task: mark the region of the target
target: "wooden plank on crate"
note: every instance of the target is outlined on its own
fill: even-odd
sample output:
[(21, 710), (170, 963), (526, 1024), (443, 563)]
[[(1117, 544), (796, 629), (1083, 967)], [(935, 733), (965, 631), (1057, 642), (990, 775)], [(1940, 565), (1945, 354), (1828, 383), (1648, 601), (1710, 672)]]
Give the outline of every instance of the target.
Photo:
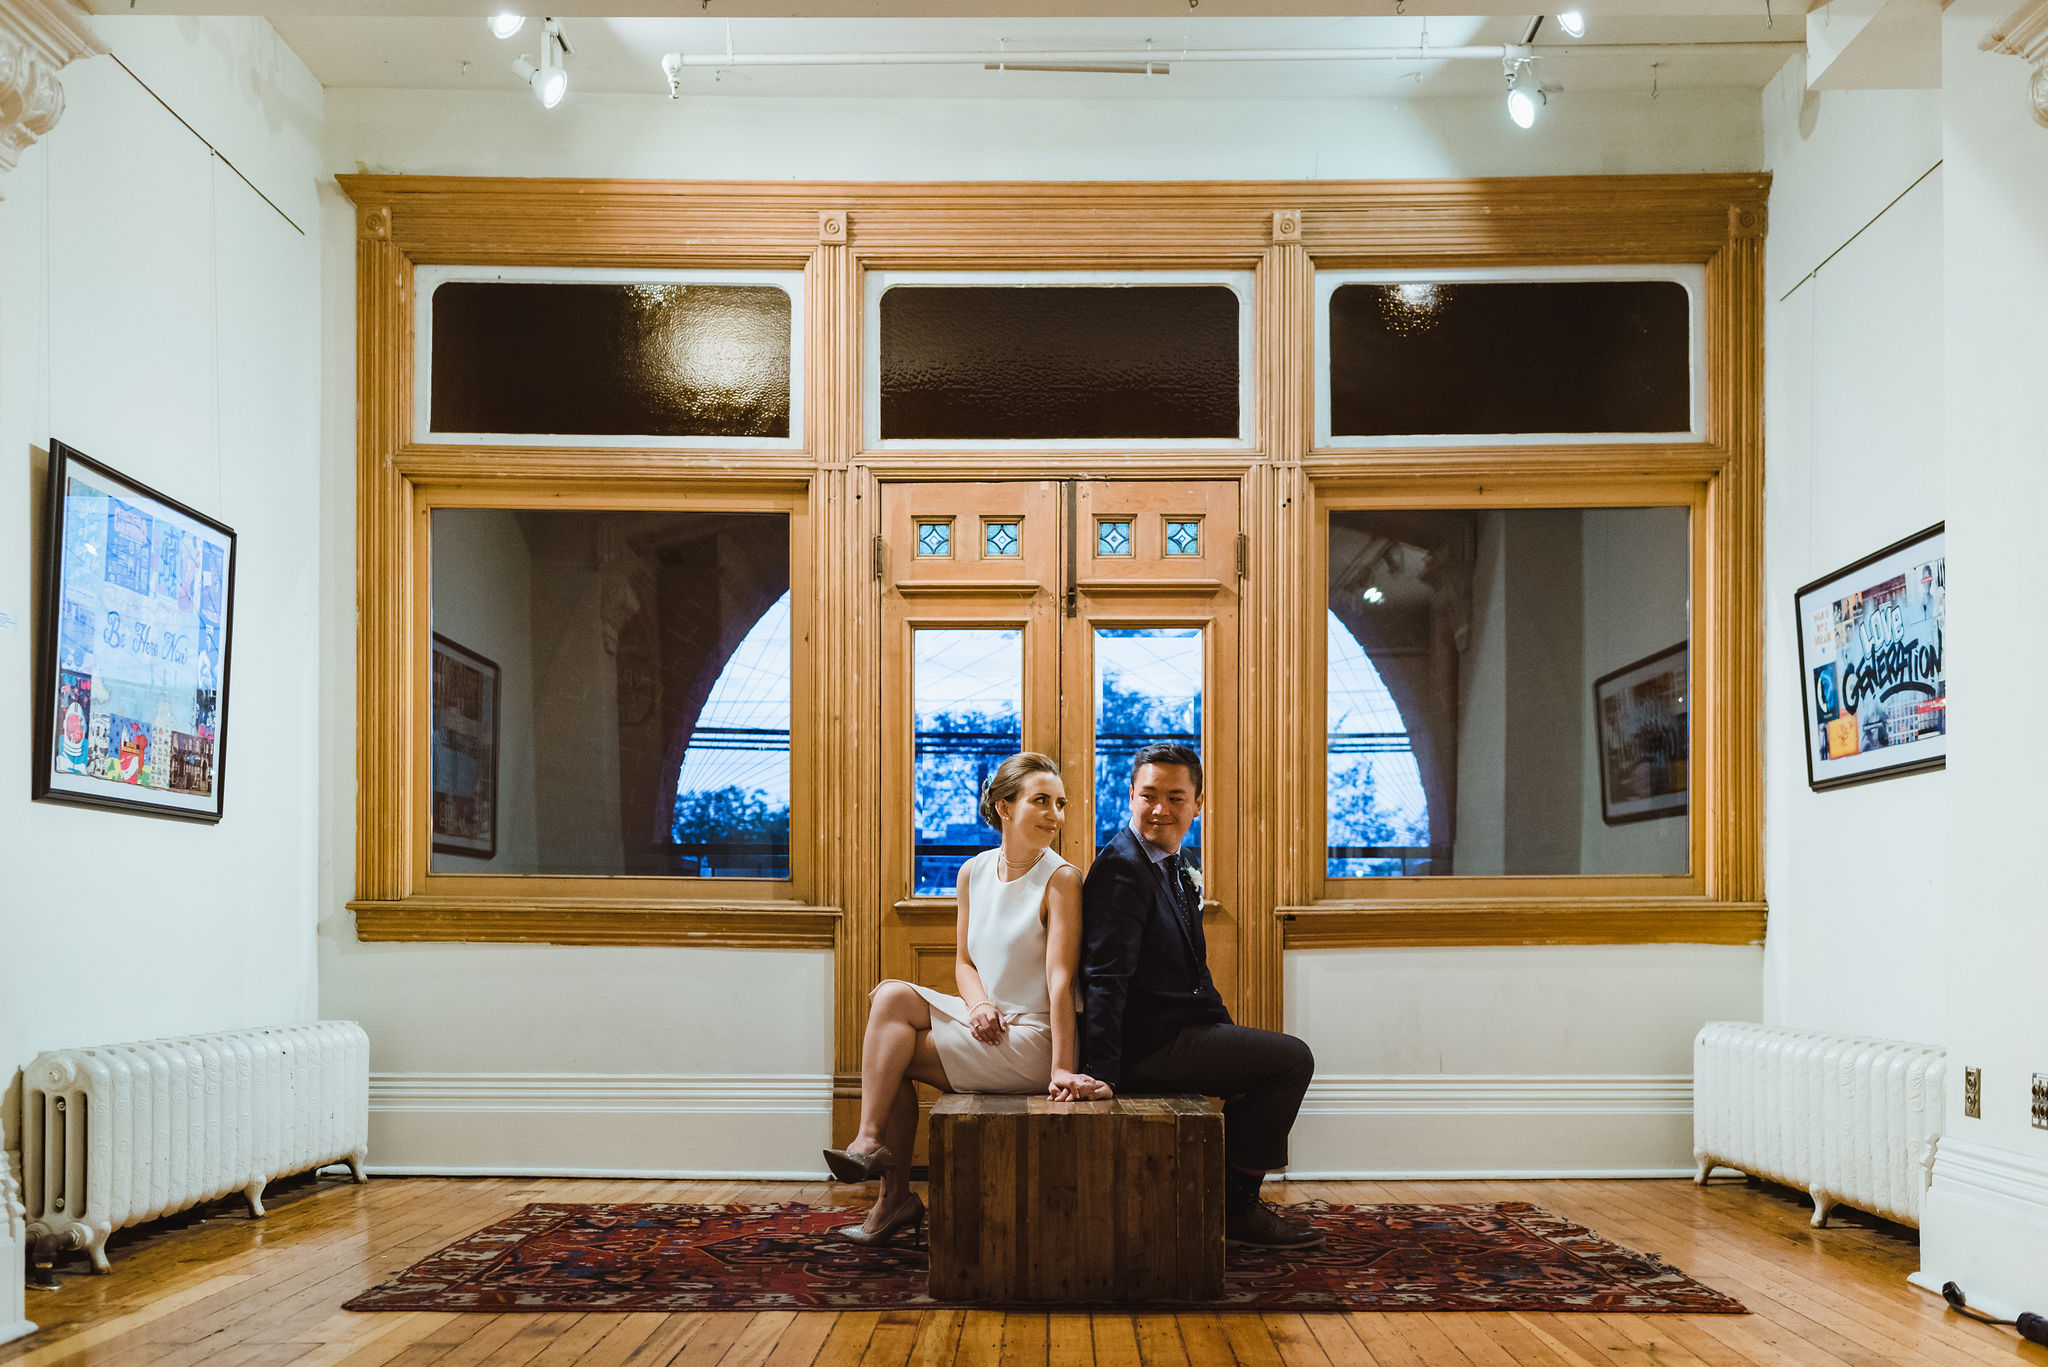
[(1223, 1162), (1223, 1120), (1219, 1109), (1207, 1098), (1168, 1098), (1175, 1113), (1176, 1129), (1174, 1185), (1180, 1196), (1173, 1206), (1180, 1220), (1175, 1244), (1181, 1252), (1173, 1298), (1185, 1300), (1211, 1299), (1221, 1294), (1224, 1257)]
[(1055, 1103), (1044, 1097), (942, 1096), (933, 1108), (930, 1144), (932, 1295), (947, 1300), (1097, 1303), (1195, 1299), (1220, 1294), (1222, 1266), (1222, 1118), (1214, 1103), (1202, 1098), (1118, 1098), (1104, 1102)]

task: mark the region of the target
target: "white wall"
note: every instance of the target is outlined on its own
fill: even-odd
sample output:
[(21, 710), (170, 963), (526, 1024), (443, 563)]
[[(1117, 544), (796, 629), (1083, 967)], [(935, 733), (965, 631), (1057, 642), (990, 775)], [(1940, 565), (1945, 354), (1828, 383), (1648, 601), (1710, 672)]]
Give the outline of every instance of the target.
[[(1923, 1285), (1956, 1279), (1974, 1301), (2048, 1313), (2048, 1131), (2029, 1125), (2029, 1079), (2048, 1070), (2048, 998), (2041, 981), (2048, 948), (2039, 853), (2048, 797), (2048, 737), (2038, 728), (2005, 726), (2014, 685), (2048, 669), (2048, 647), (2033, 589), (2047, 578), (2048, 434), (2038, 399), (2048, 370), (2048, 333), (2040, 325), (2048, 288), (2048, 132), (2029, 118), (2025, 63), (1979, 50), (1979, 40), (2008, 12), (2003, 0), (1959, 0), (1944, 12), (1942, 109), (1945, 434), (1955, 650), (1951, 682), (1960, 721), (1951, 752), (1948, 852), (1933, 953), (1922, 956), (1928, 978), (1947, 968), (1950, 1123), (1938, 1155), (1922, 1238)], [(1983, 1069), (1982, 1119), (1961, 1116), (1963, 1067)]]
[(499, 672), (495, 853), (490, 858), (435, 852), (433, 870), (457, 873), (521, 874), (539, 871), (535, 792), (535, 720), (531, 598), (532, 560), (517, 512), (499, 509), (461, 509), (440, 511), (434, 516), (434, 562), (432, 574), (432, 631), (498, 665)]
[(1767, 267), (1766, 361), (1767, 875), (1771, 912), (1766, 958), (1766, 1018), (1787, 1025), (1941, 1043), (1947, 1038), (1946, 993), (1927, 969), (1948, 870), (1944, 839), (1950, 775), (1937, 772), (1815, 794), (1808, 786), (1794, 597), (1797, 588), (1941, 519), (1944, 510), (1942, 193), (1939, 91), (1804, 93), (1802, 65), (1795, 60), (1765, 93), (1767, 164), (1774, 174)]
[(0, 789), (0, 1125), (13, 1149), (19, 1068), (44, 1048), (312, 1018), (315, 1011), (315, 856), (318, 843), (319, 685), (318, 242), (310, 213), (296, 227), (271, 205), (312, 202), (322, 90), (260, 20), (97, 20), (121, 61), (169, 77), (158, 93), (256, 178), (260, 196), (113, 59), (103, 56), (65, 68), (66, 114), (0, 187), (0, 614), (0, 715), (0, 773), (27, 775), (47, 444), (52, 436), (236, 528), (239, 536), (223, 821), (212, 826), (29, 802), (25, 782)]
[(1687, 868), (1689, 821), (1672, 817), (1610, 825), (1604, 820), (1598, 747), (1599, 721), (1594, 709), (1593, 683), (1604, 675), (1686, 640), (1690, 598), (1689, 515), (1684, 508), (1655, 509), (1587, 509), (1583, 515), (1584, 651), (1579, 706), (1584, 712), (1586, 742), (1580, 748), (1582, 769), (1581, 869), (1610, 874), (1667, 874)]
[[(321, 959), (323, 1012), (363, 1019), (379, 1049), (372, 1160), (387, 1167), (814, 1172), (827, 1124), (830, 964), (827, 954), (357, 944), (347, 911), (353, 836), (352, 633), (330, 628), (322, 655), (330, 726)], [(1762, 126), (1753, 90), (1559, 97), (1529, 134), (1507, 125), (1496, 99), (1416, 102), (894, 101), (573, 97), (550, 115), (524, 95), (339, 89), (327, 92), (329, 169), (438, 174), (857, 179), (1328, 178), (1756, 170)], [(1322, 1112), (1299, 1160), (1327, 1171), (1687, 1170), (1689, 1040), (1706, 1018), (1757, 1015), (1757, 950), (1671, 947), (1616, 952), (1527, 949), (1292, 955), (1287, 969), (1291, 1018), (1323, 1055)], [(338, 610), (353, 594), (353, 245), (348, 205), (329, 192), (326, 284), (325, 595)], [(1444, 1104), (1496, 1115), (1463, 1150), (1444, 1149), (1442, 1117), (1408, 1108), (1377, 1119), (1380, 1074), (1419, 1078)], [(654, 1096), (630, 1127), (614, 1122), (622, 1097)], [(1460, 1031), (1474, 1046), (1440, 1061), (1435, 1043)], [(572, 1061), (600, 1076), (575, 1084), (557, 1077)], [(1570, 1136), (1610, 1135), (1573, 1158)], [(745, 1035), (733, 1034), (727, 1012), (749, 1012)], [(697, 1118), (711, 1104), (727, 1107), (715, 1128)]]

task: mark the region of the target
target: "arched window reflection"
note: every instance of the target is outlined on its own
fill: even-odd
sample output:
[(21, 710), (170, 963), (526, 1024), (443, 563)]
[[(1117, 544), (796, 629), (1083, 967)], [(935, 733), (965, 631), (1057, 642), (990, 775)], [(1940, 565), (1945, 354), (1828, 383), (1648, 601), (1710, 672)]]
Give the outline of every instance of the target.
[(789, 877), (790, 771), (790, 597), (786, 592), (766, 611), (733, 652), (713, 686), (689, 739), (677, 779), (672, 836), (674, 851), (686, 866), (680, 871), (704, 877)]
[(1393, 697), (1368, 655), (1334, 611), (1327, 613), (1328, 653), (1328, 877), (1389, 876), (1421, 871), (1412, 866), (1428, 860), (1428, 803), (1407, 727)]

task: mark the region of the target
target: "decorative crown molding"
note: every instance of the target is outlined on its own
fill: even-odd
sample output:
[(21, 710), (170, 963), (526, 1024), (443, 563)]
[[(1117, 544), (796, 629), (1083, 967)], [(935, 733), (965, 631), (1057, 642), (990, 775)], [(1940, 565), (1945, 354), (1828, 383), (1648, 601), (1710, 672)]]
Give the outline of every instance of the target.
[(54, 129), (64, 110), (64, 94), (56, 73), (73, 60), (106, 52), (106, 44), (91, 27), (85, 14), (67, 0), (0, 0), (0, 175), (14, 168), (24, 150)]
[(1980, 50), (2016, 56), (2029, 63), (2033, 69), (2029, 87), (2030, 106), (2035, 121), (2048, 128), (2048, 0), (2029, 0), (1989, 31), (1980, 42)]

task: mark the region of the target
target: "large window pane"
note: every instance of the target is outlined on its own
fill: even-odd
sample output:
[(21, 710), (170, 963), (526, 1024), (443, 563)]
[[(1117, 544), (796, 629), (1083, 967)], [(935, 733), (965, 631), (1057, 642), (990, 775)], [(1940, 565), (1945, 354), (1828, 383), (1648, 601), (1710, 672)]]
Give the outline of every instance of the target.
[[(1197, 627), (1095, 630), (1094, 637), (1096, 846), (1102, 849), (1130, 819), (1131, 762), (1139, 749), (1154, 742), (1176, 742), (1202, 753), (1203, 632)], [(1184, 852), (1199, 861), (1202, 822), (1198, 818), (1184, 843)]]
[(792, 300), (787, 291), (771, 286), (672, 283), (531, 282), (444, 281), (432, 293), (430, 422), (432, 432), (722, 438), (778, 438), (790, 436)]
[(917, 895), (951, 896), (962, 864), (977, 853), (999, 843), (999, 833), (979, 819), (981, 787), (1000, 764), (1022, 748), (1023, 633), (1016, 629), (918, 629), (913, 636), (914, 806), (914, 890)]
[(1691, 429), (1691, 326), (1689, 293), (1677, 281), (1434, 281), (1424, 278), (1411, 281), (1341, 284), (1330, 296), (1328, 323), (1329, 415), (1331, 437), (1530, 434), (1675, 433)]
[(1334, 512), (1329, 526), (1327, 875), (1334, 878), (1436, 875), (1682, 875), (1688, 871), (1689, 517), (1685, 508), (1567, 509)]
[(1049, 285), (928, 286), (896, 285), (882, 293), (879, 306), (880, 436), (884, 439), (966, 440), (1237, 439), (1240, 435), (1241, 304), (1237, 292), (1223, 285), (1131, 286)]
[[(434, 633), (472, 658), (436, 659), (435, 806), (462, 829), (437, 831), (434, 873), (620, 875), (785, 879), (789, 877), (791, 639), (788, 517), (779, 513), (610, 512), (439, 509), (432, 524), (432, 604)], [(495, 731), (472, 718), (471, 696), (495, 688)], [(492, 776), (489, 796), (475, 791), (483, 775)]]

